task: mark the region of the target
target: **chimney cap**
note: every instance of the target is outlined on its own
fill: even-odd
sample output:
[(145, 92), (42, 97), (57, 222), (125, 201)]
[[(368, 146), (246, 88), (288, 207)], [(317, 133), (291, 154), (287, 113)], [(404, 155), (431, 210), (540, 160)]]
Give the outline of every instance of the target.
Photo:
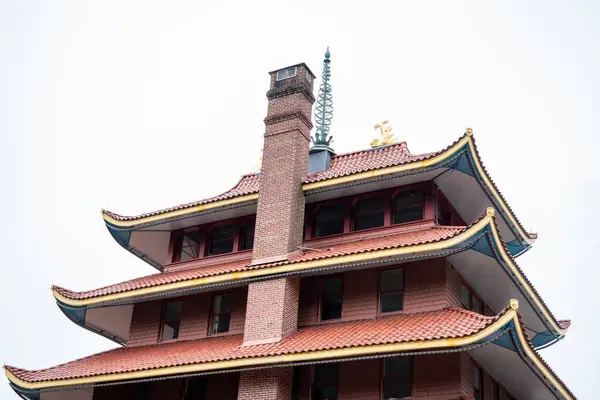
[(306, 64), (306, 63), (303, 62), (301, 63), (291, 65), (281, 68), (279, 68), (275, 70), (269, 72), (271, 75), (281, 70), (282, 70), (293, 67), (300, 67), (300, 66), (307, 70), (311, 75), (314, 78), (312, 79), (316, 78), (316, 74), (315, 76), (314, 74)]

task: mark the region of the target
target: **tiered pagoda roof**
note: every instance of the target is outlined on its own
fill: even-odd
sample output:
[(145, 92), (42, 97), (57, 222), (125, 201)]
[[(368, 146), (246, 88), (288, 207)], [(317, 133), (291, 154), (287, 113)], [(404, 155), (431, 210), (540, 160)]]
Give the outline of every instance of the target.
[[(453, 351), (474, 351), (496, 343), (500, 350), (496, 355), (499, 363), (511, 358), (520, 357), (533, 374), (541, 376), (564, 399), (574, 399), (573, 395), (542, 359), (532, 346), (522, 325), (522, 318), (517, 311), (518, 304), (516, 300), (494, 317), (483, 316), (467, 310), (453, 308), (437, 311), (390, 316), (369, 320), (336, 323), (304, 328), (277, 343), (242, 347), (242, 336), (238, 335), (158, 344), (149, 346), (127, 347), (101, 353), (44, 370), (30, 371), (9, 366), (5, 367), (7, 375), (12, 384), (22, 390), (56, 389), (67, 386), (81, 386), (107, 383), (126, 380), (139, 380), (168, 375), (177, 376), (206, 373), (217, 370), (236, 370), (261, 366), (300, 365), (307, 362), (365, 358), (371, 356), (409, 355), (423, 353), (441, 353)], [(532, 381), (529, 375), (519, 377), (525, 385), (542, 386), (543, 382)]]
[[(503, 310), (493, 317), (453, 308), (438, 311), (390, 316), (367, 320), (334, 323), (303, 328), (277, 343), (241, 347), (242, 335), (178, 341), (147, 346), (123, 347), (43, 370), (32, 371), (6, 366), (6, 374), (17, 391), (51, 390), (73, 386), (100, 385), (118, 381), (150, 379), (161, 376), (183, 376), (218, 371), (351, 359), (379, 356), (466, 351), (486, 357), (497, 357), (500, 365), (511, 364), (516, 356), (523, 368), (509, 378), (523, 385), (531, 385), (541, 392), (549, 387), (558, 398), (573, 399), (573, 395), (535, 351), (563, 338), (571, 322), (556, 319), (515, 261), (516, 257), (530, 248), (537, 236), (525, 230), (483, 166), (472, 133), (469, 129), (466, 134), (444, 150), (418, 155), (410, 154), (406, 143), (333, 156), (329, 170), (308, 175), (301, 186), (308, 199), (327, 199), (335, 191), (360, 185), (395, 186), (434, 179), (446, 173), (444, 193), (467, 222), (467, 226), (423, 225), (366, 239), (347, 234), (343, 242), (320, 244), (316, 242), (278, 261), (253, 264), (250, 255), (220, 263), (197, 260), (180, 269), (175, 269), (87, 291), (77, 292), (54, 285), (53, 293), (61, 310), (74, 322), (123, 344), (128, 340), (106, 328), (86, 325), (86, 313), (93, 309), (131, 304), (148, 299), (194, 293), (211, 287), (233, 285), (281, 276), (355, 267), (368, 264), (382, 265), (438, 257), (448, 257), (465, 279), (477, 276), (478, 289), (492, 309)], [(218, 196), (132, 217), (124, 216), (108, 211), (101, 212), (107, 227), (119, 244), (162, 271), (166, 264), (146, 255), (131, 239), (132, 232), (178, 229), (180, 222), (240, 207), (255, 207), (259, 195), (260, 174), (244, 175), (234, 188)], [(472, 192), (469, 199), (457, 202), (466, 186)], [(493, 375), (500, 376), (513, 373), (499, 369)], [(507, 298), (514, 298), (510, 307), (505, 307)]]
[[(487, 172), (480, 158), (472, 132), (469, 128), (464, 135), (451, 145), (437, 152), (415, 155), (410, 152), (405, 142), (377, 148), (332, 156), (329, 170), (306, 175), (302, 188), (307, 196), (323, 197), (325, 192), (349, 186), (377, 182), (381, 187), (382, 181), (402, 178), (415, 181), (435, 178), (445, 172), (461, 172), (445, 181), (457, 180), (456, 189), (448, 188), (446, 195), (452, 202), (452, 197), (460, 196), (464, 188), (457, 185), (472, 185), (472, 181), (478, 185), (478, 196), (472, 196), (470, 201), (464, 200), (457, 206), (459, 213), (472, 221), (476, 220), (486, 207), (493, 207), (499, 211), (499, 228), (511, 255), (519, 255), (528, 250), (537, 238), (537, 234), (527, 232)], [(107, 210), (101, 212), (109, 230), (118, 243), (141, 258), (162, 271), (163, 265), (135, 247), (130, 240), (131, 232), (170, 226), (179, 221), (233, 208), (255, 205), (258, 198), (260, 174), (249, 174), (243, 176), (235, 187), (217, 196), (156, 211), (135, 216), (123, 216)], [(472, 178), (467, 183), (464, 177)]]

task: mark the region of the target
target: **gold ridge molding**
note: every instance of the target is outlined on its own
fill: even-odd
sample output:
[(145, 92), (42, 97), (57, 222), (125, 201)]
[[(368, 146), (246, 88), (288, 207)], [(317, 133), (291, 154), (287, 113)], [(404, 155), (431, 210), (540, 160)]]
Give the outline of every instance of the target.
[(117, 381), (139, 379), (179, 374), (185, 374), (208, 371), (286, 363), (321, 360), (385, 353), (391, 353), (416, 350), (437, 349), (464, 346), (475, 343), (490, 336), (512, 320), (518, 321), (516, 311), (511, 308), (495, 322), (474, 335), (452, 339), (436, 339), (428, 341), (416, 341), (392, 344), (376, 345), (337, 349), (273, 356), (269, 356), (232, 360), (211, 362), (138, 371), (52, 381), (28, 382), (18, 378), (6, 368), (5, 372), (9, 380), (16, 385), (25, 389), (42, 389)]
[(523, 239), (530, 244), (534, 242), (521, 227), (503, 199), (497, 191), (483, 168), (474, 145), (472, 131), (468, 131), (464, 138), (463, 138), (445, 152), (429, 159), (381, 169), (359, 173), (347, 176), (302, 185), (303, 191), (307, 191), (320, 188), (338, 185), (359, 180), (399, 173), (416, 169), (429, 167), (443, 161), (457, 153), (465, 144), (468, 144), (477, 170), (498, 203), (504, 210), (506, 214)]
[(186, 215), (234, 204), (257, 200), (260, 194), (256, 193), (237, 197), (203, 204), (188, 208), (181, 209), (146, 217), (137, 218), (137, 219), (122, 221), (124, 220), (118, 220), (103, 212), (102, 215), (105, 221), (117, 227), (129, 227), (157, 221)]
[(293, 272), (341, 264), (373, 260), (373, 259), (446, 249), (467, 240), (490, 223), (494, 213), (493, 209), (489, 209), (487, 215), (469, 229), (450, 239), (438, 242), (375, 251), (323, 259), (249, 270), (199, 278), (118, 293), (109, 294), (85, 299), (71, 299), (58, 292), (56, 288), (52, 288), (54, 297), (61, 302), (71, 306), (78, 307), (135, 297), (154, 294), (198, 286), (259, 277), (270, 275)]
[(187, 289), (199, 286), (245, 279), (258, 278), (263, 276), (294, 272), (342, 264), (373, 260), (379, 258), (399, 256), (416, 253), (445, 250), (471, 238), (478, 232), (489, 225), (498, 251), (503, 260), (521, 285), (555, 331), (562, 336), (566, 335), (566, 330), (562, 329), (514, 263), (512, 259), (507, 253), (502, 243), (494, 221), (495, 210), (488, 207), (486, 215), (479, 222), (460, 234), (450, 239), (437, 242), (362, 253), (271, 267), (260, 268), (214, 276), (204, 277), (118, 293), (109, 294), (85, 299), (71, 299), (61, 294), (53, 286), (52, 291), (55, 298), (62, 303), (75, 307), (80, 307), (98, 304), (106, 302), (156, 294), (176, 290)]
[(501, 329), (512, 320), (514, 324), (518, 339), (527, 357), (564, 398), (570, 400), (574, 399), (563, 385), (545, 365), (531, 347), (524, 334), (517, 311), (518, 307), (517, 302), (511, 300), (510, 305), (502, 316), (490, 325), (477, 333), (466, 337), (451, 339), (438, 339), (426, 341), (416, 341), (392, 344), (365, 346), (341, 349), (326, 350), (275, 356), (269, 356), (169, 367), (148, 370), (78, 378), (74, 378), (52, 381), (28, 382), (18, 378), (5, 367), (5, 373), (10, 382), (21, 388), (31, 390), (49, 389), (69, 386), (86, 385), (127, 380), (144, 379), (163, 376), (188, 374), (216, 370), (221, 370), (289, 363), (312, 361), (413, 351), (449, 348), (457, 348), (471, 345), (487, 338)]
[[(312, 183), (305, 184), (301, 187), (304, 192), (319, 188), (333, 186), (354, 181), (393, 174), (432, 166), (453, 156), (467, 143), (469, 147), (477, 170), (498, 203), (504, 210), (504, 214), (508, 216), (512, 224), (527, 243), (532, 245), (533, 241), (521, 227), (505, 202), (495, 188), (488, 176), (483, 169), (474, 145), (472, 131), (468, 131), (465, 136), (445, 152), (429, 159), (381, 169), (359, 173)], [(259, 193), (247, 195), (200, 205), (150, 216), (124, 221), (116, 219), (105, 213), (102, 214), (105, 221), (117, 227), (132, 227), (138, 225), (186, 215), (230, 205), (258, 199)]]

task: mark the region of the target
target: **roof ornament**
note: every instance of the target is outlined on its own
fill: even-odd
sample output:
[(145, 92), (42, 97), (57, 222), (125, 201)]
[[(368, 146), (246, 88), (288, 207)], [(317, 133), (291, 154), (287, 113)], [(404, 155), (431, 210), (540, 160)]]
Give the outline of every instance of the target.
[(392, 128), (388, 120), (382, 120), (375, 125), (373, 129), (380, 129), (381, 139), (374, 139), (370, 144), (372, 148), (380, 147), (390, 145), (396, 143), (396, 138), (393, 137)]
[(331, 76), (330, 65), (330, 57), (329, 46), (327, 49), (323, 63), (322, 82), (319, 88), (315, 113), (316, 131), (314, 137), (310, 137), (314, 146), (328, 147), (333, 138), (329, 136), (330, 127), (333, 114), (332, 90), (329, 81)]

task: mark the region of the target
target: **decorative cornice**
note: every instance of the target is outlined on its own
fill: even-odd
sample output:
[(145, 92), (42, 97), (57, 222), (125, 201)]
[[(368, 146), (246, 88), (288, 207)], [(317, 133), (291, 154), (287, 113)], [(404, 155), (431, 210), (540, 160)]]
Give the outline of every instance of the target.
[[(298, 111), (298, 112), (283, 114), (276, 115), (265, 118), (264, 121), (265, 125), (270, 125), (278, 123), (292, 120), (297, 119), (304, 123), (309, 130), (312, 129), (313, 125), (311, 121), (305, 116), (303, 112)], [(271, 134), (267, 136), (272, 136)]]

